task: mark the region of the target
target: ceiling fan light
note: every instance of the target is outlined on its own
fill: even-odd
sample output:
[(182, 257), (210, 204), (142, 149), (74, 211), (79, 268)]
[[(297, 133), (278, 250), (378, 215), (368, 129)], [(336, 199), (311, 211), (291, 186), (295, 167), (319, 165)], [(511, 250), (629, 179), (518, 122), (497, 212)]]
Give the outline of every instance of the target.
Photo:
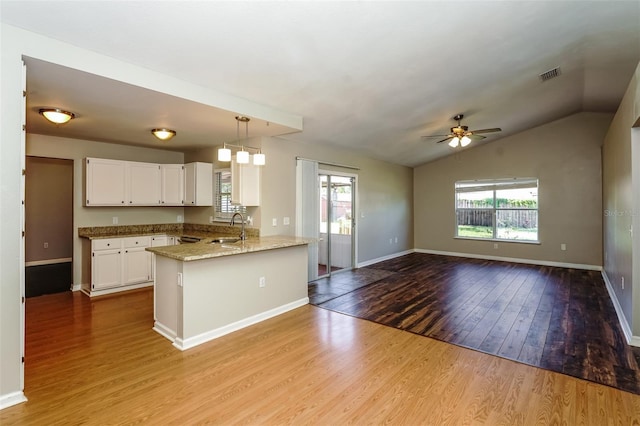
[(162, 128), (158, 128), (156, 129), (152, 129), (151, 132), (155, 137), (162, 141), (167, 141), (174, 137), (177, 134), (176, 131), (169, 129)]
[(453, 138), (448, 144), (450, 147), (454, 148), (458, 147), (458, 145), (460, 141), (460, 140), (457, 136)]
[(223, 148), (219, 148), (218, 151), (217, 157), (218, 161), (223, 162), (227, 162), (231, 161), (231, 150), (225, 146)]
[(237, 163), (240, 164), (248, 164), (249, 162), (249, 152), (247, 151), (242, 150), (237, 152)]
[(253, 155), (253, 164), (261, 166), (261, 165), (265, 165), (266, 161), (265, 154), (264, 154), (260, 152)]
[(39, 114), (43, 115), (47, 120), (55, 124), (64, 124), (71, 120), (71, 119), (75, 118), (75, 114), (71, 112), (65, 111), (58, 108), (44, 108), (39, 110)]
[(466, 147), (471, 141), (471, 140), (468, 136), (464, 135), (460, 140), (460, 144), (462, 147)]

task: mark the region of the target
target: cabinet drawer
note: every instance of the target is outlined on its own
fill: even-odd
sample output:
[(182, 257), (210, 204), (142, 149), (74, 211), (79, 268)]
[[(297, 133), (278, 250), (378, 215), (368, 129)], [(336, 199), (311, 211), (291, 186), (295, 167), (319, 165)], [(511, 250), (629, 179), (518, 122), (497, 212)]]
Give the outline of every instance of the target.
[(120, 248), (120, 243), (121, 243), (119, 238), (110, 238), (106, 239), (100, 239), (92, 241), (92, 248), (94, 251), (99, 250), (107, 250), (111, 249)]
[(143, 237), (127, 237), (122, 239), (124, 248), (143, 247), (149, 247), (150, 245), (150, 238), (149, 236), (145, 236)]

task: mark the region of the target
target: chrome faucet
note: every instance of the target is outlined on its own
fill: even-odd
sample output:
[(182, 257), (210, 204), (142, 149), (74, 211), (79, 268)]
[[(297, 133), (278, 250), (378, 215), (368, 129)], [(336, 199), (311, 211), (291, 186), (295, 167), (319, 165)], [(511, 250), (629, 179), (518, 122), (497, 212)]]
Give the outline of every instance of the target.
[(236, 212), (232, 217), (230, 224), (230, 225), (234, 226), (235, 224), (235, 218), (238, 214), (239, 215), (241, 219), (241, 227), (240, 240), (244, 241), (245, 239), (246, 241), (245, 226), (245, 221), (243, 216), (240, 212)]

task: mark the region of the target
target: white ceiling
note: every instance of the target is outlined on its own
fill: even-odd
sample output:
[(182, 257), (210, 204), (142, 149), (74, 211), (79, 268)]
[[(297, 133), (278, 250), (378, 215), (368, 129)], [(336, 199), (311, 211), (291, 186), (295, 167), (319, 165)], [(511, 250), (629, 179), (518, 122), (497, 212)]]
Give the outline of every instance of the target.
[[(0, 1), (0, 17), (3, 22), (202, 86), (304, 117), (303, 132), (255, 119), (249, 125), (250, 136), (286, 134), (283, 139), (341, 146), (360, 151), (364, 155), (412, 167), (451, 153), (451, 147), (419, 136), (448, 133), (456, 113), (466, 114), (462, 124), (474, 128), (502, 127), (503, 133), (489, 135), (483, 144), (580, 111), (615, 112), (640, 58), (640, 1), (516, 1), (332, 2), (58, 1)], [(159, 147), (148, 131), (151, 127), (168, 126), (177, 130), (179, 135), (163, 147), (182, 150), (218, 144), (236, 136), (235, 111), (226, 111), (32, 59), (28, 65), (28, 125), (31, 132)], [(36, 111), (43, 106), (61, 106), (76, 112), (79, 118), (62, 127), (46, 125)], [(537, 75), (559, 65), (562, 75), (543, 84)]]

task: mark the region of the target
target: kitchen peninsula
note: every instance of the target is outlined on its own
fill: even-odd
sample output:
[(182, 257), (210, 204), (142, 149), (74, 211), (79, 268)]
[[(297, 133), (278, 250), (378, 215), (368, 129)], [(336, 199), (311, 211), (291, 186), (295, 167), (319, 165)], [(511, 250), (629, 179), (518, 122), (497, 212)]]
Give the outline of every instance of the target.
[(309, 302), (307, 287), (308, 239), (282, 236), (250, 237), (246, 240), (233, 242), (213, 242), (214, 238), (204, 238), (197, 243), (158, 247), (150, 247), (145, 250), (155, 253), (154, 330), (170, 340), (176, 348), (184, 350), (304, 305)]

